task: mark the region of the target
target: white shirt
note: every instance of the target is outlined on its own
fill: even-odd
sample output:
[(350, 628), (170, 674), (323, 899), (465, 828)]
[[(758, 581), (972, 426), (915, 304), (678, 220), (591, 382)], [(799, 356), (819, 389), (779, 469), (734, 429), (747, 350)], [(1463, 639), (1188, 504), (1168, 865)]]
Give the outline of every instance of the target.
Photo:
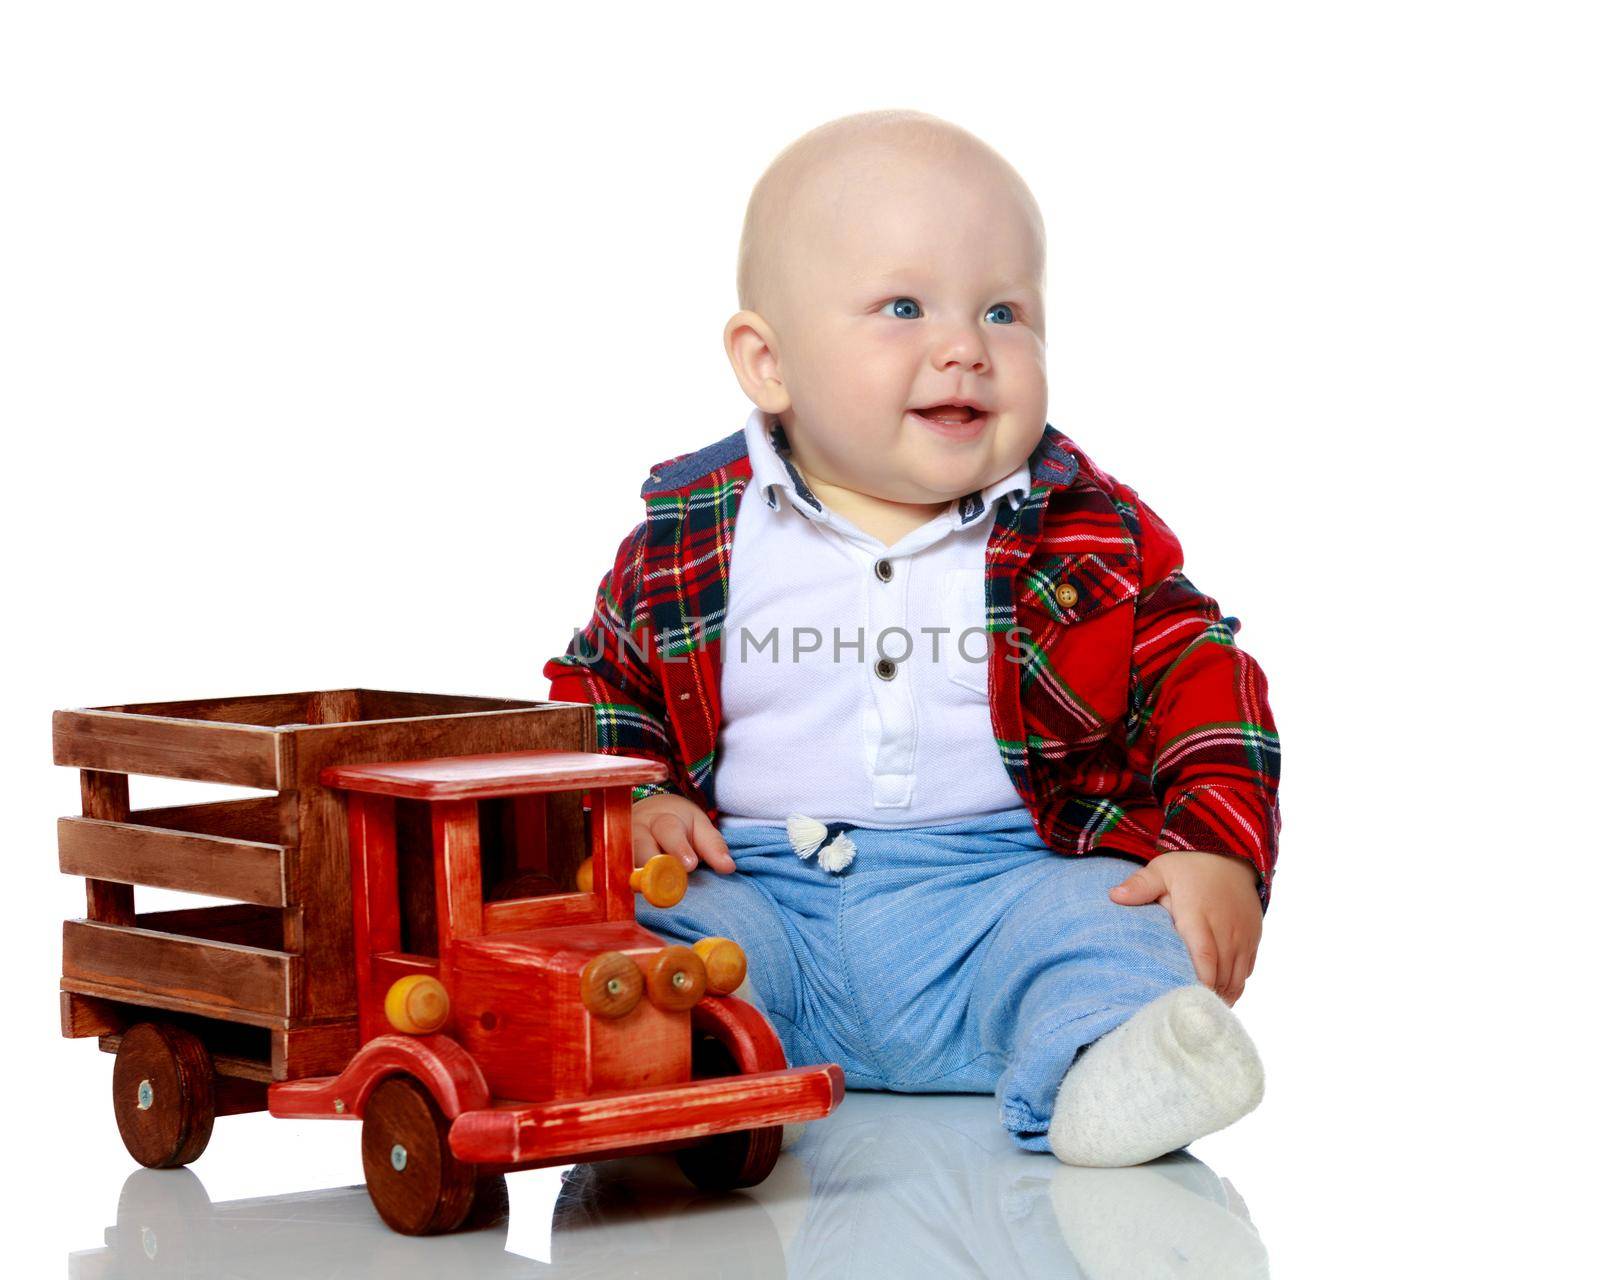
[(784, 822), (790, 814), (875, 827), (924, 826), (1024, 807), (1002, 763), (992, 726), (987, 688), (989, 637), (985, 631), (984, 556), (999, 500), (1020, 504), (1032, 484), (1027, 462), (989, 487), (953, 501), (945, 511), (889, 547), (822, 505), (787, 457), (782, 425), (757, 408), (744, 425), (753, 473), (736, 517), (722, 645), (722, 723), (713, 783), (716, 808), (729, 825)]

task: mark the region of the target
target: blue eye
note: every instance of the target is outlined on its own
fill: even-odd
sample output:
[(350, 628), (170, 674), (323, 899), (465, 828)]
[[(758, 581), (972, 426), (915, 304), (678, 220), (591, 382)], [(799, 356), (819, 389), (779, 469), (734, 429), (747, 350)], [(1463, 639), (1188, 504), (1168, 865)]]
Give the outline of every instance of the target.
[(1007, 304), (995, 304), (989, 311), (988, 316), (997, 313), (1004, 313), (1001, 317), (997, 318), (997, 323), (1008, 324), (1015, 322), (1015, 315), (1011, 307)]
[(920, 306), (915, 300), (907, 297), (900, 297), (885, 305), (886, 308), (893, 308), (893, 313), (896, 318), (911, 319), (920, 318), (922, 314)]

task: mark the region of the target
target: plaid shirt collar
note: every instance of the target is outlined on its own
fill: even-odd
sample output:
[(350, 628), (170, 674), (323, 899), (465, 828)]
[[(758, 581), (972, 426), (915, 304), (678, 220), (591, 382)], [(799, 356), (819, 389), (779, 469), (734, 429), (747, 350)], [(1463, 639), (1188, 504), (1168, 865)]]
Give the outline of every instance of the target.
[[(744, 432), (753, 483), (770, 508), (778, 509), (780, 489), (786, 494), (791, 505), (809, 518), (826, 522), (828, 514), (820, 501), (811, 491), (788, 455), (788, 443), (781, 421), (756, 407), (746, 421)], [(981, 490), (969, 493), (954, 501), (952, 515), (956, 528), (965, 527), (982, 519), (992, 505), (1004, 497), (1015, 511), (1029, 494), (1031, 482), (1029, 463), (1025, 460), (1012, 473)]]

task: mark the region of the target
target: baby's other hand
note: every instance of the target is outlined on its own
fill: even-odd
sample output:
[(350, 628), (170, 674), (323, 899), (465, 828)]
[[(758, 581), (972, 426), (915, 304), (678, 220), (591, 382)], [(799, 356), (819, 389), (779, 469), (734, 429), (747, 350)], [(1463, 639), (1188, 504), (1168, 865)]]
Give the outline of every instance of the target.
[(1253, 968), (1262, 932), (1262, 914), (1254, 867), (1241, 857), (1207, 852), (1173, 851), (1158, 856), (1109, 891), (1113, 902), (1129, 906), (1157, 902), (1169, 911), (1192, 959), (1199, 982), (1213, 990), (1231, 1006), (1236, 1002)]
[(702, 860), (721, 874), (734, 872), (735, 866), (725, 841), (705, 812), (692, 802), (680, 796), (661, 793), (635, 802), (632, 808), (632, 835), (634, 864), (640, 866), (659, 853), (665, 853), (678, 858), (691, 873)]

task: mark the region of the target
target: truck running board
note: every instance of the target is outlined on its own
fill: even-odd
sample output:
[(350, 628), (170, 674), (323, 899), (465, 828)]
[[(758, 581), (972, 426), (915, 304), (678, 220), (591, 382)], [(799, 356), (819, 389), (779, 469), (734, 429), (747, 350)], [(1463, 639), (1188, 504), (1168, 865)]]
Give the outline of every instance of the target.
[(649, 1143), (695, 1139), (747, 1128), (808, 1121), (828, 1115), (844, 1097), (844, 1075), (836, 1064), (827, 1064), (657, 1086), (632, 1092), (535, 1104), (516, 1104), (462, 1112), (450, 1130), (449, 1145), (458, 1158), (471, 1163), (514, 1164), (549, 1161)]

